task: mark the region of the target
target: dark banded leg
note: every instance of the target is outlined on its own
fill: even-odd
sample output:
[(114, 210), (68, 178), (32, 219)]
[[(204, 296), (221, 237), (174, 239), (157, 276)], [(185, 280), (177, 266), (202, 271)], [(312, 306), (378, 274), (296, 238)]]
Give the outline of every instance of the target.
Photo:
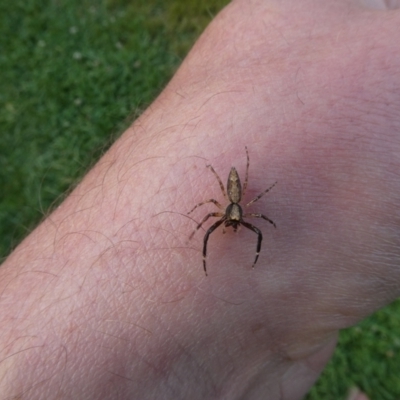
[(205, 216), (202, 221), (198, 224), (196, 228), (189, 237), (189, 240), (191, 240), (198, 229), (200, 229), (203, 224), (211, 217), (224, 217), (224, 215), (225, 214), (216, 212), (214, 213), (210, 213)]
[(253, 203), (257, 201), (265, 194), (273, 188), (277, 183), (276, 181), (274, 184), (267, 189), (261, 193), (256, 197), (248, 203), (245, 205), (248, 206)]
[(223, 210), (223, 207), (217, 200), (213, 199), (209, 199), (209, 200), (199, 203), (193, 207), (193, 209), (186, 214), (188, 214), (192, 213), (195, 209), (205, 204), (209, 203), (213, 203), (222, 210)]
[(207, 277), (206, 265), (207, 245), (208, 239), (211, 233), (220, 226), (224, 222), (226, 218), (223, 218), (213, 224), (207, 231), (205, 236), (204, 236), (203, 255), (203, 266), (205, 274)]
[(247, 214), (244, 214), (243, 217), (246, 218), (250, 217), (261, 218), (269, 222), (276, 228), (276, 224), (270, 219), (264, 215), (259, 213), (251, 213)]
[(263, 237), (261, 231), (256, 227), (251, 224), (244, 221), (241, 221), (241, 224), (250, 230), (254, 232), (258, 235), (257, 247), (256, 254), (254, 262), (252, 266), (253, 269), (258, 259), (261, 247), (261, 245)]
[(227, 194), (226, 193), (225, 188), (219, 176), (211, 165), (207, 165), (207, 169), (208, 167), (213, 173), (218, 181), (219, 184), (222, 192), (225, 198), (227, 198)]

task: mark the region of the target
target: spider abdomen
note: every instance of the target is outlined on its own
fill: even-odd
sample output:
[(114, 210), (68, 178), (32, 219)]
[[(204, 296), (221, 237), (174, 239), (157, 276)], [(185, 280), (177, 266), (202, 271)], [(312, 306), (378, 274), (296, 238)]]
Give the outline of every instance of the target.
[(228, 197), (232, 204), (233, 203), (239, 203), (241, 199), (242, 193), (242, 188), (239, 176), (237, 170), (233, 167), (232, 167), (228, 177), (227, 185), (227, 189)]

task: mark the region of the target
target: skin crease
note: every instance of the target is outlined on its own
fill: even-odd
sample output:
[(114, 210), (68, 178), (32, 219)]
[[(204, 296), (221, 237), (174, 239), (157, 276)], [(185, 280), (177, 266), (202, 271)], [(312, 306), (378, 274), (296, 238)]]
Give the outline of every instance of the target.
[[(236, 0), (223, 10), (200, 38), (166, 89), (88, 174), (70, 196), (11, 255), (0, 269), (0, 391), (5, 399), (299, 399), (310, 389), (334, 350), (338, 330), (350, 326), (396, 298), (400, 291), (400, 182), (398, 174), (400, 163), (400, 46), (397, 33), (400, 22), (399, 11), (373, 11), (346, 1)], [(245, 145), (250, 151), (249, 185), (242, 205), (278, 180), (277, 186), (249, 208), (249, 212), (261, 212), (277, 223), (277, 229), (261, 219), (250, 220), (263, 231), (264, 239), (257, 267), (252, 271), (257, 236), (248, 230), (213, 232), (209, 242), (206, 278), (202, 266), (202, 229), (188, 242), (196, 223), (185, 215), (197, 203), (212, 198), (224, 202), (217, 180), (204, 165), (211, 164), (225, 182), (232, 165), (243, 179), (246, 163)], [(198, 208), (191, 216), (197, 221), (216, 208), (211, 204)]]

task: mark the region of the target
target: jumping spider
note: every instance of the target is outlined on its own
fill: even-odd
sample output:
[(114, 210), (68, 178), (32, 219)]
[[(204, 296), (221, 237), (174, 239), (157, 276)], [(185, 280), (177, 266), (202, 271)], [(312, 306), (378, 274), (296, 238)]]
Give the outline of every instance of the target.
[[(249, 158), (247, 147), (245, 147), (247, 158), (247, 162), (245, 180), (242, 188), (238, 173), (235, 167), (231, 168), (228, 178), (226, 190), (219, 176), (211, 165), (207, 165), (217, 179), (224, 197), (229, 200), (229, 204), (225, 209), (216, 199), (210, 199), (196, 205), (188, 214), (190, 214), (197, 208), (207, 203), (214, 203), (222, 212), (215, 212), (207, 214), (192, 233), (189, 238), (189, 241), (194, 235), (210, 217), (220, 217), (220, 219), (212, 225), (207, 231), (204, 237), (203, 254), (203, 265), (206, 277), (207, 275), (206, 264), (207, 246), (208, 240), (211, 233), (223, 223), (226, 227), (232, 226), (235, 233), (237, 230), (238, 226), (242, 225), (256, 233), (258, 237), (257, 247), (255, 259), (252, 268), (254, 268), (259, 256), (262, 240), (262, 233), (258, 228), (247, 222), (242, 218), (250, 217), (261, 218), (271, 223), (276, 229), (276, 224), (270, 219), (263, 214), (257, 213), (244, 214), (240, 202), (246, 191), (248, 180)], [(277, 182), (276, 182), (245, 205), (246, 207), (259, 200), (262, 196), (273, 188)]]

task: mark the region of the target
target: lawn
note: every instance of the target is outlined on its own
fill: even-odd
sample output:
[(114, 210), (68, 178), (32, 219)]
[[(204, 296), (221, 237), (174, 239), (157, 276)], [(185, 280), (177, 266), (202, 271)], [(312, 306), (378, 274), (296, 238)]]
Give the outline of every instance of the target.
[[(122, 131), (138, 116), (163, 88), (201, 31), (227, 0), (175, 0), (168, 2), (157, 0), (1, 0), (0, 7), (0, 122), (1, 132), (0, 155), (0, 257), (5, 257), (38, 222), (42, 219), (58, 204)], [(350, 387), (356, 385), (368, 393), (373, 400), (400, 399), (400, 303), (396, 302), (353, 328), (342, 332), (336, 353), (322, 376), (308, 396), (308, 400), (325, 399), (344, 399)]]

